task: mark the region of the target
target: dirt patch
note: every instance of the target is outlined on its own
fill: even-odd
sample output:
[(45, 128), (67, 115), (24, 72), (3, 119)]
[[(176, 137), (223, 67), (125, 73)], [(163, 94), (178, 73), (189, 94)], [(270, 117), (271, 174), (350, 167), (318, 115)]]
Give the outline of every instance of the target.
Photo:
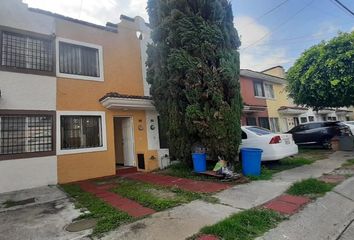
[(132, 225), (130, 228), (132, 232), (137, 233), (140, 229), (144, 229), (146, 228), (146, 224), (144, 223), (139, 223)]
[(167, 199), (174, 199), (176, 197), (176, 193), (166, 190), (161, 190), (150, 188), (151, 189), (146, 189), (146, 192), (150, 193), (160, 198)]
[(8, 200), (5, 202), (3, 204), (5, 208), (8, 208), (16, 206), (26, 205), (31, 203), (35, 203), (35, 198), (29, 198), (27, 199), (17, 201), (9, 200)]

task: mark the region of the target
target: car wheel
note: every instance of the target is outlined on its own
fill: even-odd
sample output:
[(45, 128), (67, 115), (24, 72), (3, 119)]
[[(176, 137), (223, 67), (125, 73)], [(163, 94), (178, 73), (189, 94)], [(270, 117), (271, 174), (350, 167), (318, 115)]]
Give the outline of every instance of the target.
[(324, 139), (322, 142), (322, 146), (326, 149), (332, 149), (332, 147), (330, 139)]

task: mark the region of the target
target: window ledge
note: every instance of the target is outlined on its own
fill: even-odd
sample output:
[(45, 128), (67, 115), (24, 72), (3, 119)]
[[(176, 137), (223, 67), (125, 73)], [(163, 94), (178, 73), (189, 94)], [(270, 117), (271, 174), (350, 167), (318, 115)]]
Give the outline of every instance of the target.
[(260, 99), (272, 100), (276, 100), (276, 98), (272, 98), (257, 96), (254, 97)]
[(103, 146), (104, 147), (89, 148), (71, 149), (65, 150), (61, 149), (57, 151), (57, 155), (65, 155), (74, 154), (89, 153), (98, 152), (107, 151), (107, 147)]
[(61, 78), (72, 79), (82, 80), (89, 81), (93, 81), (104, 82), (104, 78), (102, 77), (94, 77), (79, 75), (71, 74), (67, 74), (58, 72), (57, 75), (57, 77)]

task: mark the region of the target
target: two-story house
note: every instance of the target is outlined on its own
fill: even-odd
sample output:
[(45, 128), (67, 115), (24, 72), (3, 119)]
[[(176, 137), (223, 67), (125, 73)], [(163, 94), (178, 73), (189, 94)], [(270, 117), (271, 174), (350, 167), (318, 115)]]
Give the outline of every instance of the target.
[(145, 74), (146, 45), (150, 40), (150, 29), (141, 17), (131, 18), (122, 15), (120, 24), (107, 23), (105, 27), (41, 10), (28, 8), (21, 0), (3, 1), (0, 11), (0, 88), (1, 92), (0, 105), (0, 192), (16, 190), (51, 184), (70, 182), (116, 174), (117, 168), (128, 166), (136, 167), (140, 170), (152, 170), (168, 163), (168, 149), (160, 149), (158, 117), (151, 100)]

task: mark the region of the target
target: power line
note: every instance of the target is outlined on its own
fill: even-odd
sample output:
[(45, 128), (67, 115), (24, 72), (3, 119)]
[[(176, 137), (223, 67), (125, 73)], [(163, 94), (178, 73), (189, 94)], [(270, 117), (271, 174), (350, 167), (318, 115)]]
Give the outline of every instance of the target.
[(307, 4), (296, 12), (296, 13), (291, 16), (286, 20), (278, 25), (271, 31), (266, 34), (259, 39), (252, 43), (246, 47), (242, 49), (240, 49), (240, 51), (244, 51), (244, 50), (248, 49), (264, 39), (273, 33), (281, 27), (286, 24), (295, 17), (299, 14), (314, 2), (314, 0), (312, 0)]
[[(272, 8), (263, 14), (256, 18), (254, 19), (257, 21), (268, 15), (273, 12), (279, 8), (283, 5), (290, 1), (291, 0), (286, 0), (277, 5)], [(244, 27), (254, 24), (255, 23), (250, 23), (243, 26)]]
[(344, 9), (352, 15), (354, 16), (354, 12), (352, 11), (346, 6), (341, 2), (338, 0), (333, 0), (337, 3)]

